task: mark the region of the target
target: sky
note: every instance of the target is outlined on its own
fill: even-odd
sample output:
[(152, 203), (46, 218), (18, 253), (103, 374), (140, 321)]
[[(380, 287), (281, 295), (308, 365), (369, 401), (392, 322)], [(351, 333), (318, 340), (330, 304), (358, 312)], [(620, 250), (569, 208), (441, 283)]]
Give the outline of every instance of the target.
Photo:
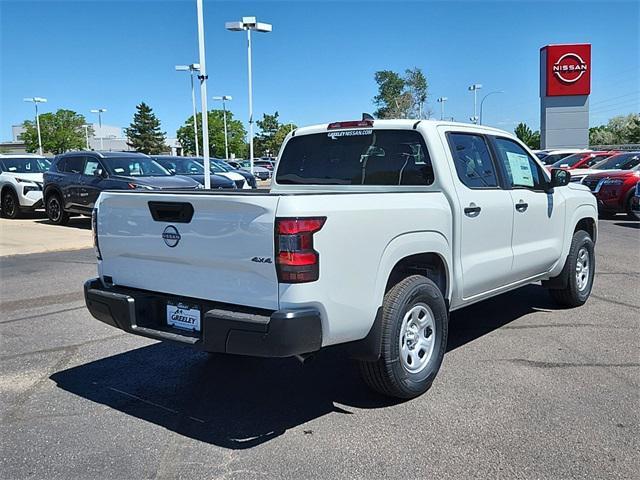
[[(402, 72), (407, 68), (420, 67), (429, 81), (429, 106), (437, 118), (441, 109), (435, 98), (447, 96), (445, 116), (466, 122), (473, 113), (473, 95), (466, 88), (474, 82), (484, 85), (478, 96), (497, 90), (484, 104), (484, 123), (511, 131), (520, 120), (539, 129), (539, 50), (543, 45), (562, 43), (592, 43), (591, 125), (603, 124), (612, 116), (640, 111), (640, 1), (515, 2), (341, 1), (260, 1), (256, 2), (204, 0), (204, 12), (209, 108), (220, 108), (210, 97), (231, 94), (230, 111), (245, 123), (248, 117), (246, 33), (225, 31), (224, 23), (252, 15), (273, 25), (273, 32), (253, 35), (254, 119), (278, 110), (281, 121), (302, 125), (360, 118), (362, 112), (374, 112), (375, 71), (386, 69)], [(150, 105), (161, 120), (163, 129), (171, 138), (192, 112), (188, 73), (174, 71), (174, 65), (198, 62), (196, 1), (14, 1), (0, 0), (0, 140), (11, 140), (11, 125), (33, 118), (33, 105), (23, 101), (24, 97), (40, 96), (48, 99), (41, 112), (67, 108), (96, 120), (90, 109), (106, 108), (102, 123), (124, 127), (131, 122), (136, 105), (142, 101)]]

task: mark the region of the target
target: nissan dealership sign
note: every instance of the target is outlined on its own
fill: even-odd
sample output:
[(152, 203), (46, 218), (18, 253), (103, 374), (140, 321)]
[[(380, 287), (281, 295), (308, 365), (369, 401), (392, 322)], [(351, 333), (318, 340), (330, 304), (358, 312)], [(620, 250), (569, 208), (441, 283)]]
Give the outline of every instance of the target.
[(574, 147), (583, 148), (588, 146), (588, 135), (589, 113), (588, 104), (591, 91), (591, 44), (563, 44), (561, 45), (548, 45), (541, 48), (540, 54), (541, 140), (542, 148), (565, 148)]
[(591, 70), (590, 66), (591, 62), (591, 44), (568, 44), (566, 45), (549, 45), (542, 48), (546, 54), (546, 95), (551, 96), (574, 95), (590, 95), (590, 90)]

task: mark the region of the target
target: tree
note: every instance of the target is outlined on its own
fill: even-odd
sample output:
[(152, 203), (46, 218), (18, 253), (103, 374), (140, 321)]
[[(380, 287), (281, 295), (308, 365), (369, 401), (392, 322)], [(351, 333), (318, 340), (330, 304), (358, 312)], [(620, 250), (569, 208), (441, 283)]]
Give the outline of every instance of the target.
[[(209, 145), (209, 155), (216, 158), (225, 158), (224, 122), (223, 115), (223, 110), (209, 110), (208, 115)], [(229, 149), (229, 155), (234, 154), (242, 159), (247, 156), (247, 145), (245, 141), (246, 133), (245, 129), (241, 121), (233, 119), (233, 113), (227, 109), (227, 126)], [(185, 122), (177, 131), (177, 136), (186, 154), (195, 155), (195, 147), (193, 121), (193, 116), (190, 116)], [(202, 114), (198, 113), (198, 136), (199, 146), (203, 146), (202, 133)]]
[(524, 122), (520, 122), (517, 126), (514, 131), (517, 137), (526, 144), (529, 148), (534, 149), (540, 149), (540, 131), (532, 131)]
[(373, 114), (379, 118), (422, 118), (425, 113), (430, 113), (424, 109), (428, 96), (428, 84), (425, 76), (420, 68), (415, 67), (411, 69), (406, 69), (404, 77), (397, 73), (389, 70), (377, 71), (374, 76), (375, 80), (378, 85), (378, 94), (374, 97), (373, 101), (377, 109)]
[(613, 117), (605, 125), (596, 126), (589, 129), (589, 142), (591, 146), (600, 145), (617, 145), (635, 143), (640, 143), (640, 114), (630, 114)]
[(286, 134), (280, 139), (280, 142), (277, 141), (276, 136), (281, 129), (281, 125), (278, 120), (279, 114), (277, 111), (272, 114), (263, 114), (263, 119), (256, 122), (261, 132), (256, 137), (254, 143), (254, 153), (256, 157), (262, 156), (268, 154), (272, 156), (279, 150), (280, 145)]
[(428, 84), (425, 76), (420, 68), (415, 67), (412, 69), (407, 69), (405, 72), (405, 83), (407, 91), (410, 93), (413, 101), (411, 112), (411, 117), (422, 119), (426, 113), (428, 118), (432, 112), (424, 110), (428, 95)]
[[(86, 144), (84, 126), (86, 123), (84, 116), (70, 110), (60, 109), (54, 113), (46, 113), (39, 115), (39, 119), (42, 141), (43, 151), (54, 154), (60, 154), (72, 150), (79, 150), (85, 148)], [(25, 143), (26, 150), (29, 152), (37, 152), (39, 148), (36, 122), (31, 120), (26, 120), (22, 125), (25, 131), (17, 138)], [(92, 130), (89, 126), (89, 134), (92, 135)]]
[(257, 157), (266, 155), (275, 156), (277, 155), (284, 140), (289, 133), (298, 126), (292, 123), (282, 124), (279, 121), (279, 114), (277, 111), (272, 114), (263, 114), (263, 119), (256, 122), (261, 131), (256, 137), (254, 142), (255, 156)]
[(167, 150), (167, 146), (165, 145), (166, 133), (161, 131), (160, 126), (160, 121), (153, 112), (150, 106), (142, 101), (136, 108), (136, 113), (134, 114), (133, 121), (128, 128), (125, 128), (125, 134), (128, 140), (127, 144), (139, 152), (147, 154), (159, 154)]

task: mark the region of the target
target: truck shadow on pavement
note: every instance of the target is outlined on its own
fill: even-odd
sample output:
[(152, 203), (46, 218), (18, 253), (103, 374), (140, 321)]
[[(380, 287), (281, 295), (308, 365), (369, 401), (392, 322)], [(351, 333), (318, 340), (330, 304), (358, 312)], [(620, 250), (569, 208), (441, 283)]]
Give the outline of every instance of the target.
[[(321, 351), (312, 361), (302, 364), (294, 359), (261, 359), (245, 357), (204, 354), (166, 343), (157, 343), (58, 372), (50, 377), (59, 388), (188, 437), (230, 449), (246, 449), (262, 444), (310, 421), (333, 412), (344, 414), (358, 414), (351, 407), (361, 409), (382, 408), (399, 402), (370, 392), (360, 379), (356, 368), (338, 348)], [(540, 309), (554, 308), (546, 291), (539, 287), (529, 286), (512, 293), (503, 295), (452, 314), (450, 325), (448, 351), (456, 349), (525, 315)], [(300, 428), (300, 435), (313, 435), (313, 430)]]

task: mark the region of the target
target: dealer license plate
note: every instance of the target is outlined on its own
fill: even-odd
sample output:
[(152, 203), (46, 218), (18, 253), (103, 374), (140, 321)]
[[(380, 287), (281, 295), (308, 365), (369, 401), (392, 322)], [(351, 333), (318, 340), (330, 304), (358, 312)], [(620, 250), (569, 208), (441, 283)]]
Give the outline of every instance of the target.
[(166, 313), (168, 325), (177, 328), (192, 331), (201, 331), (201, 314), (200, 309), (194, 306), (181, 303), (176, 303), (168, 302)]

